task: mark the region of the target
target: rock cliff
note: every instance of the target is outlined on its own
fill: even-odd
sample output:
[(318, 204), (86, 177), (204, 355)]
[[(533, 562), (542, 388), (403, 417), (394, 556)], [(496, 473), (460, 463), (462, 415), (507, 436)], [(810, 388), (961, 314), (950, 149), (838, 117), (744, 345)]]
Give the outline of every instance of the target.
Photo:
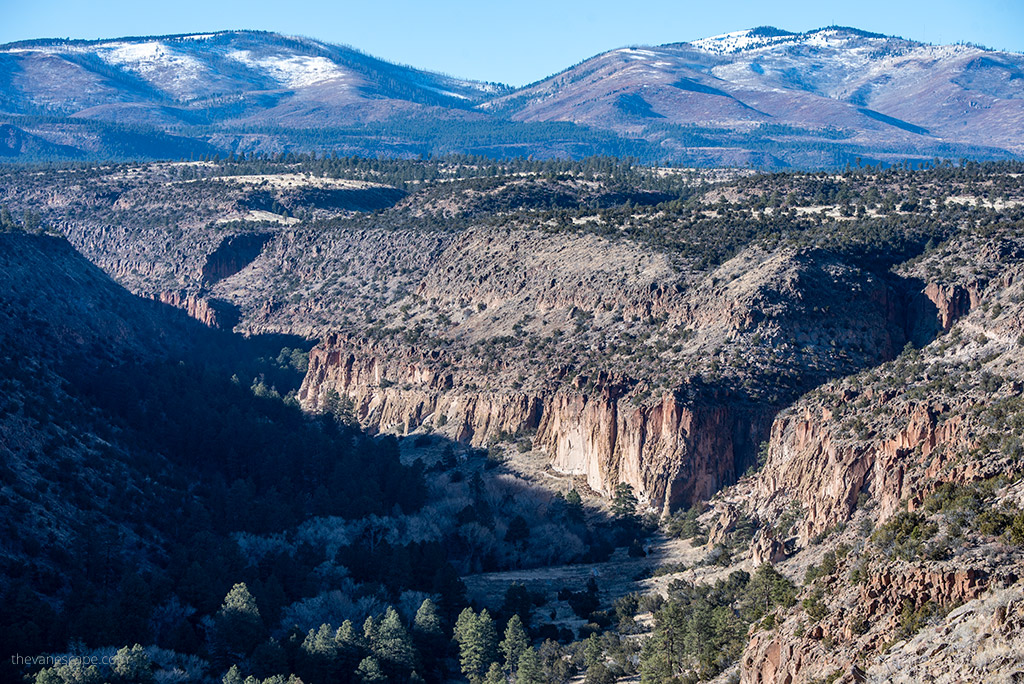
[(322, 410), (333, 401), (332, 392), (349, 399), (360, 422), (377, 430), (406, 434), (423, 425), (442, 430), (459, 441), (481, 446), (505, 437), (531, 436), (533, 446), (546, 452), (554, 470), (584, 476), (591, 489), (608, 496), (619, 482), (630, 483), (648, 505), (659, 510), (685, 506), (707, 497), (734, 480), (744, 464), (748, 463), (774, 412), (712, 388), (689, 387), (664, 394), (654, 403), (635, 403), (630, 383), (617, 383), (606, 378), (586, 393), (573, 383), (563, 386), (556, 381), (537, 391), (510, 390), (467, 390), (463, 372), (439, 371), (420, 360), (396, 359), (377, 347), (377, 356), (349, 340), (333, 335), (311, 352), (309, 369), (298, 398), (309, 410)]
[(224, 329), (229, 330), (238, 322), (238, 313), (233, 306), (225, 302), (205, 298), (199, 295), (178, 291), (165, 291), (160, 293), (158, 298), (160, 302), (183, 310), (191, 317), (212, 328)]
[[(331, 335), (311, 353), (309, 371), (298, 399), (310, 410), (321, 410), (332, 391), (352, 401), (356, 417), (370, 429), (406, 433), (425, 425), (468, 443), (484, 445), (504, 437), (528, 435), (557, 471), (584, 476), (592, 490), (608, 495), (620, 481), (631, 484), (645, 503), (657, 510), (677, 508), (708, 497), (737, 478), (752, 462), (780, 404), (818, 378), (891, 357), (919, 327), (935, 326), (935, 307), (923, 307), (908, 284), (883, 279), (824, 254), (796, 250), (744, 252), (691, 285), (665, 262), (642, 254), (633, 244), (614, 247), (605, 240), (477, 230), (453, 239), (428, 269), (413, 298), (391, 309), (423, 331), (412, 345), (354, 335)], [(637, 344), (636, 326), (659, 316), (664, 326), (660, 340)], [(565, 261), (566, 249), (582, 250), (595, 255), (594, 264)], [(561, 342), (560, 326), (576, 325), (575, 338)], [(549, 360), (538, 362), (536, 341), (549, 345)], [(814, 357), (813, 369), (796, 372), (792, 364)], [(618, 281), (620, 272), (633, 273), (633, 286)], [(445, 325), (430, 312), (447, 309)], [(832, 354), (841, 339), (843, 354)]]
[[(1022, 505), (1019, 475), (1024, 466), (1018, 439), (1024, 360), (1019, 337), (1022, 295), (1018, 238), (1013, 232), (948, 246), (966, 256), (963, 270), (949, 273), (946, 282), (929, 284), (923, 291), (936, 305), (945, 334), (921, 350), (905, 350), (897, 359), (868, 372), (827, 384), (802, 398), (774, 420), (764, 468), (724, 496), (731, 504), (764, 522), (765, 530), (754, 541), (755, 560), (799, 567), (800, 547), (817, 559), (824, 553), (849, 554), (828, 577), (808, 581), (802, 606), (787, 613), (779, 629), (753, 632), (741, 664), (743, 683), (794, 682), (836, 676), (841, 681), (913, 681), (916, 676), (942, 681), (969, 681), (986, 671), (996, 681), (1020, 663), (1007, 655), (1008, 644), (1019, 643), (1020, 631), (1006, 626), (1006, 600), (999, 618), (986, 607), (999, 596), (1019, 591), (1021, 560), (1018, 533), (1003, 530)], [(969, 635), (959, 627), (983, 612), (994, 622)], [(781, 519), (797, 511), (790, 544), (782, 543)], [(926, 630), (936, 641), (913, 635), (930, 620), (939, 626)], [(917, 675), (896, 677), (904, 665), (912, 666)], [(927, 273), (928, 258), (912, 268)]]

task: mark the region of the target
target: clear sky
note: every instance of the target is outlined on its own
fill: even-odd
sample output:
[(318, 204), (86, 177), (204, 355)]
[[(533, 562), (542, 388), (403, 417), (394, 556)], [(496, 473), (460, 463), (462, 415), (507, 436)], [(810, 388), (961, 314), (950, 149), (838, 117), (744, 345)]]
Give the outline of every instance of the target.
[(522, 85), (544, 77), (605, 50), (631, 45), (686, 41), (764, 24), (799, 32), (836, 23), (932, 43), (971, 42), (1024, 53), (1024, 0), (699, 0), (589, 0), (522, 0), (518, 2), (443, 0), (247, 0), (243, 2), (205, 0), (0, 0), (0, 43), (42, 37), (105, 38), (124, 36), (201, 32), (229, 29), (262, 29), (350, 45), (381, 58), (463, 77)]

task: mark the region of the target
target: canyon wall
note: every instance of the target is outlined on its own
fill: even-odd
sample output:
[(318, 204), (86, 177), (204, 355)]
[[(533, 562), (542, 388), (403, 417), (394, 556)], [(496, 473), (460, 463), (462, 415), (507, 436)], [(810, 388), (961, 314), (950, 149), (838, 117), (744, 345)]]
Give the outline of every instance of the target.
[(547, 452), (554, 470), (584, 476), (591, 489), (609, 496), (619, 482), (630, 483), (643, 501), (658, 511), (688, 505), (695, 499), (705, 499), (736, 478), (737, 470), (751, 461), (760, 435), (765, 434), (774, 412), (771, 408), (743, 404), (727, 394), (708, 391), (666, 393), (653, 403), (633, 403), (627, 385), (603, 377), (592, 391), (586, 393), (576, 382), (541, 391), (469, 390), (452, 371), (437, 371), (410, 351), (403, 355), (387, 352), (383, 346), (363, 345), (334, 334), (311, 352), (309, 370), (298, 396), (306, 409), (323, 410), (332, 390), (351, 400), (356, 418), (371, 429), (405, 434), (424, 424), (441, 430), (460, 442), (481, 446), (498, 437), (532, 435), (533, 446)]
[[(872, 439), (856, 439), (839, 428), (830, 410), (825, 407), (816, 411), (806, 406), (779, 416), (772, 425), (767, 464), (755, 479), (748, 504), (768, 521), (779, 515), (791, 501), (799, 501), (805, 514), (798, 527), (798, 536), (804, 541), (850, 518), (862, 493), (874, 497), (882, 520), (892, 515), (908, 492), (907, 469), (917, 461), (927, 462), (939, 445), (964, 445), (963, 416), (940, 419), (944, 411), (942, 406), (911, 405), (894, 407), (890, 418), (895, 426), (890, 434)], [(868, 399), (885, 407), (893, 396), (874, 396), (869, 393)], [(854, 401), (857, 395), (850, 393), (847, 400)], [(939, 454), (934, 466), (942, 464)]]
[(189, 316), (212, 328), (230, 330), (238, 321), (238, 312), (231, 304), (217, 300), (213, 300), (194, 294), (178, 291), (162, 291), (157, 299), (163, 303), (185, 311)]
[[(940, 398), (909, 400), (904, 396), (908, 387), (858, 387), (856, 378), (843, 384), (829, 399), (806, 397), (795, 406), (780, 413), (771, 427), (767, 463), (754, 479), (747, 504), (764, 520), (775, 520), (795, 500), (805, 513), (796, 530), (803, 542), (849, 519), (863, 495), (872, 497), (882, 521), (892, 516), (906, 497), (912, 507), (920, 494), (907, 474), (912, 470), (935, 474), (942, 470), (949, 481), (968, 481), (978, 476), (969, 465), (955, 465), (948, 462), (951, 453), (971, 447), (963, 410), (954, 410)], [(947, 331), (981, 301), (981, 287), (929, 283), (922, 292), (933, 304), (938, 323)], [(857, 428), (836, 413), (856, 404), (855, 414), (866, 421)]]
[[(837, 482), (808, 505), (830, 511), (808, 517), (808, 531), (835, 517), (830, 509), (852, 503), (869, 480), (892, 489), (889, 480), (900, 476), (861, 452), (848, 454), (818, 441), (811, 419), (786, 418), (769, 430), (779, 407), (822, 380), (891, 358), (912, 338), (937, 331), (936, 307), (911, 283), (896, 282), (810, 252), (789, 250), (774, 254), (752, 249), (723, 264), (711, 277), (687, 288), (664, 262), (627, 251), (597, 269), (565, 258), (570, 238), (558, 235), (532, 241), (491, 231), (470, 232), (444, 250), (418, 286), (419, 302), (459, 304), (474, 315), (424, 346), (385, 337), (374, 340), (350, 334), (331, 334), (311, 352), (309, 370), (300, 392), (300, 401), (308, 410), (322, 410), (333, 392), (350, 400), (357, 420), (371, 430), (406, 434), (422, 426), (441, 431), (452, 439), (479, 446), (499, 438), (531, 436), (533, 448), (545, 451), (554, 470), (584, 477), (591, 489), (608, 496), (621, 481), (632, 485), (642, 502), (661, 512), (708, 498), (734, 481), (755, 460), (759, 444), (773, 434), (777, 460), (791, 459), (790, 451), (819, 450), (806, 458), (819, 465), (802, 475), (780, 474), (764, 491), (774, 495), (773, 484), (813, 490), (816, 480)], [(639, 349), (607, 365), (620, 371), (597, 371), (556, 358), (538, 368), (516, 347), (486, 361), (456, 335), (486, 343), (485, 334), (516, 332), (513, 323), (529, 312), (592, 311), (600, 318), (604, 300), (629, 316), (664, 315), (670, 330), (688, 330), (691, 342), (652, 360), (668, 370), (668, 384), (654, 389), (646, 382)], [(611, 339), (618, 324), (605, 318), (590, 333), (596, 347)], [(894, 457), (920, 437), (916, 431), (882, 450)], [(629, 289), (618, 279), (637, 271), (648, 273), (644, 287)], [(798, 358), (803, 370), (784, 388), (776, 383)], [(607, 242), (588, 236), (593, 253), (613, 251)], [(781, 449), (790, 432), (800, 433), (797, 446)], [(808, 353), (819, 359), (807, 365)]]
[[(841, 642), (851, 654), (871, 652), (891, 642), (899, 632), (901, 614), (908, 607), (919, 609), (929, 603), (947, 609), (977, 599), (993, 583), (1012, 584), (1017, 577), (1002, 573), (994, 567), (981, 566), (961, 569), (949, 568), (896, 567), (873, 574), (866, 582), (854, 588), (835, 586), (834, 590), (841, 594), (845, 610), (834, 612), (802, 633), (794, 633), (788, 623), (780, 630), (756, 631), (751, 637), (741, 661), (740, 684), (773, 684), (824, 680), (836, 672), (836, 663), (829, 655), (829, 643)], [(840, 671), (843, 682), (866, 681), (863, 671), (855, 663)]]

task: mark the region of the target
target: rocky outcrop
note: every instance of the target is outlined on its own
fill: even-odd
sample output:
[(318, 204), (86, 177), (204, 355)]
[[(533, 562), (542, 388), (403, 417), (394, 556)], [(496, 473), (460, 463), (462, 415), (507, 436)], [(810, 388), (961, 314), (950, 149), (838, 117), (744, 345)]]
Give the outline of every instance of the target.
[[(461, 327), (451, 327), (421, 349), (385, 335), (375, 342), (334, 334), (314, 351), (300, 401), (317, 411), (332, 390), (352, 400), (358, 420), (369, 429), (404, 433), (426, 424), (462, 441), (481, 445), (500, 435), (534, 434), (534, 446), (548, 453), (552, 469), (585, 477), (592, 490), (609, 495), (620, 482), (630, 483), (644, 502), (661, 511), (709, 498), (751, 464), (779, 406), (816, 379), (893, 357), (905, 345), (909, 331), (926, 323), (936, 331), (935, 308), (911, 284), (881, 277), (814, 250), (747, 251), (723, 264), (712, 276), (687, 289), (663, 257), (644, 253), (591, 236), (544, 235), (480, 229), (468, 232), (446, 246), (417, 289), (418, 297), (395, 314), (411, 318), (416, 308), (454, 306), (448, 320), (463, 316)], [(589, 328), (576, 318), (578, 330), (589, 330), (588, 344), (597, 349), (611, 342), (623, 345), (605, 372), (580, 364), (569, 370), (555, 357), (538, 368), (524, 351), (526, 344), (513, 344), (487, 359), (464, 341), (520, 340), (523, 322), (556, 310), (573, 322), (572, 310), (601, 321)], [(651, 390), (644, 373), (651, 373), (633, 336), (617, 338), (623, 320), (657, 314), (691, 343), (663, 356), (647, 356), (668, 370), (658, 391)], [(795, 353), (816, 355), (815, 368), (781, 388), (775, 379)], [(871, 468), (861, 463), (849, 491), (834, 496), (855, 502)], [(601, 260), (599, 269), (568, 257), (584, 247)], [(601, 301), (619, 311), (619, 326)], [(762, 399), (749, 399), (753, 390), (762, 392)], [(639, 284), (632, 273), (646, 273)]]
[[(904, 408), (902, 414), (892, 416), (894, 424), (901, 426), (889, 435), (861, 440), (845, 438), (831, 411), (822, 407), (815, 411), (808, 406), (781, 414), (772, 426), (768, 462), (755, 480), (749, 503), (752, 509), (765, 513), (783, 508), (795, 499), (802, 505), (805, 515), (798, 528), (801, 538), (805, 540), (848, 519), (855, 509), (861, 493), (872, 495), (878, 504), (880, 517), (884, 519), (890, 516), (910, 490), (905, 477), (912, 455), (924, 464), (940, 444), (961, 444), (965, 438), (962, 416), (944, 417), (942, 407), (918, 405)], [(878, 396), (871, 399), (884, 407), (892, 397)], [(858, 398), (851, 393), (847, 400), (852, 401)]]
[(417, 349), (408, 348), (399, 352), (384, 345), (362, 346), (350, 338), (339, 335), (332, 335), (311, 351), (308, 371), (298, 396), (306, 408), (316, 411), (327, 407), (333, 392), (352, 401), (355, 414), (362, 424), (375, 431), (407, 433), (424, 424), (448, 428), (459, 441), (480, 445), (501, 434), (513, 435), (536, 430), (541, 416), (540, 398), (523, 391), (490, 392), (454, 391), (453, 372), (435, 367), (440, 354), (435, 352), (418, 357)]
[(536, 442), (549, 454), (554, 469), (585, 476), (592, 489), (609, 495), (620, 481), (628, 483), (653, 507), (667, 510), (705, 499), (735, 480), (742, 465), (751, 461), (759, 439), (770, 422), (773, 412), (770, 408), (746, 406), (735, 398), (711, 393), (684, 397), (682, 392), (666, 393), (653, 403), (636, 405), (613, 391), (606, 390), (594, 397), (560, 390), (546, 401)]
[(259, 255), (266, 243), (270, 241), (273, 235), (269, 233), (245, 233), (230, 236), (221, 241), (219, 245), (208, 255), (201, 269), (201, 278), (203, 283), (212, 284), (236, 274), (251, 263)]
[(933, 282), (928, 284), (924, 290), (924, 295), (935, 305), (943, 329), (948, 331), (957, 320), (967, 314), (980, 303), (981, 295), (977, 284), (966, 286), (941, 284)]
[(575, 308), (591, 312), (615, 308), (628, 318), (665, 315), (679, 312), (686, 282), (667, 255), (640, 249), (638, 245), (627, 241), (614, 242), (599, 236), (550, 233), (526, 230), (513, 232), (489, 229), (473, 229), (462, 234), (442, 252), (416, 289), (416, 294), (425, 299), (451, 304), (462, 302), (482, 303), (492, 309), (497, 307), (522, 308), (522, 313)]
[(225, 329), (231, 329), (238, 321), (238, 314), (237, 309), (227, 302), (208, 299), (195, 294), (191, 294), (179, 291), (165, 291), (160, 293), (158, 300), (163, 303), (185, 311), (191, 317), (212, 328)]
[(950, 612), (941, 622), (894, 646), (865, 668), (866, 679), (906, 684), (925, 681), (944, 682), (1011, 682), (1017, 680), (1024, 666), (1024, 581), (1017, 581), (1014, 585), (987, 593), (981, 599), (969, 602)]
[(741, 661), (741, 683), (746, 684), (768, 684), (809, 681), (826, 677), (838, 671), (843, 672), (843, 682), (862, 681), (856, 661), (863, 663), (865, 654), (882, 652), (899, 636), (905, 614), (931, 605), (934, 612), (946, 610), (978, 600), (991, 587), (1009, 586), (1017, 582), (1019, 573), (1008, 571), (1006, 564), (997, 564), (982, 556), (974, 556), (958, 564), (917, 565), (896, 563), (871, 573), (862, 584), (853, 586), (840, 582), (830, 586), (828, 599), (835, 607), (820, 621), (803, 630), (796, 627), (802, 620), (799, 611), (774, 631), (754, 631)]

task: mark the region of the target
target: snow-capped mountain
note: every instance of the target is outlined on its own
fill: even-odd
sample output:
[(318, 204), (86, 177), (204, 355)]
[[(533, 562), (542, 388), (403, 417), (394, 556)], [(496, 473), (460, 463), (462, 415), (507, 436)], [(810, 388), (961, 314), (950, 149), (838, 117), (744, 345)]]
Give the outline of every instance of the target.
[(599, 55), (557, 75), (485, 104), (521, 121), (572, 121), (628, 134), (657, 135), (664, 146), (693, 146), (683, 130), (673, 130), (672, 125), (695, 127), (725, 127), (736, 132), (777, 138), (797, 136), (811, 141), (842, 140), (852, 144), (942, 154), (943, 149), (959, 144), (993, 146), (1024, 154), (1024, 55), (992, 51), (968, 45), (935, 46), (844, 28), (828, 28), (800, 35), (763, 27), (685, 43), (646, 48), (624, 48)]
[(799, 34), (763, 26), (686, 43), (612, 50), (520, 90), (454, 78), (386, 62), (348, 48), (312, 40), (251, 31), (91, 41), (32, 40), (0, 47), (0, 123), (7, 124), (8, 156), (68, 156), (68, 149), (92, 156), (182, 156), (211, 152), (315, 149), (366, 154), (477, 152), (489, 154), (629, 154), (652, 160), (769, 165), (834, 165), (857, 156), (886, 159), (974, 156), (987, 158), (1024, 155), (1024, 56), (967, 45), (936, 46), (837, 26)]
[[(391, 64), (350, 49), (312, 40), (258, 32), (234, 32), (96, 41), (31, 41), (0, 46), (0, 68), (5, 76), (4, 109), (11, 113), (93, 115), (89, 108), (131, 104), (174, 108), (186, 122), (197, 111), (209, 112), (214, 119), (235, 118), (262, 114), (297, 98), (309, 105), (305, 108), (328, 107), (327, 115), (357, 117), (380, 108), (379, 101), (397, 101), (458, 109), (494, 93), (496, 87)], [(363, 113), (346, 106), (361, 102)], [(294, 106), (287, 111), (293, 117), (298, 113)]]

